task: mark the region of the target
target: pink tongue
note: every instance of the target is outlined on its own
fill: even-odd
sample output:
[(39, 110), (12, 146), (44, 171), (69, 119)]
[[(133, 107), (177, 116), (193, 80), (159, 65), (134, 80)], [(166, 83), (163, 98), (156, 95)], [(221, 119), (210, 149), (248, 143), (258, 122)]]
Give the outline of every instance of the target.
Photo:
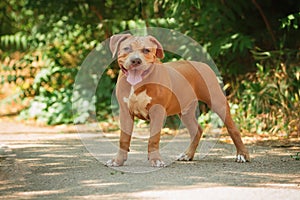
[(141, 76), (143, 72), (142, 70), (136, 70), (132, 69), (134, 70), (129, 70), (128, 73), (127, 80), (131, 85), (135, 85), (140, 82), (142, 81), (142, 76)]

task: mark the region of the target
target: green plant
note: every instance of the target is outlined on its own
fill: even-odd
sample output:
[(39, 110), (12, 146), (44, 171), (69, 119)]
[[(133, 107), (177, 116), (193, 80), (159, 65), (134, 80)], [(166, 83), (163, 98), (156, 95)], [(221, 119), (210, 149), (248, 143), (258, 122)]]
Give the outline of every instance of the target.
[(281, 50), (263, 51), (257, 48), (251, 51), (253, 57), (256, 61), (257, 72), (249, 73), (240, 80), (241, 84), (237, 84), (239, 88), (237, 96), (242, 100), (239, 104), (239, 112), (237, 119), (244, 129), (251, 132), (262, 133), (269, 133), (287, 137), (294, 133), (299, 136), (300, 130), (299, 124), (300, 114), (299, 100), (300, 92), (299, 86), (300, 84), (300, 63), (296, 61), (299, 60), (299, 54), (297, 50), (290, 49), (286, 48), (293, 46), (287, 39), (287, 36), (293, 35), (298, 28), (297, 22), (299, 21), (299, 13), (291, 14), (281, 20), (284, 31), (283, 38), (279, 41)]
[[(279, 61), (278, 63), (270, 63), (265, 61), (261, 63), (257, 63), (257, 73), (249, 73), (246, 79), (244, 78), (241, 83), (241, 94), (238, 95), (241, 99), (240, 106), (240, 113), (239, 121), (243, 128), (251, 132), (264, 133), (283, 134), (287, 136), (294, 132), (299, 132), (299, 127), (296, 125), (299, 124), (300, 112), (299, 103), (300, 89), (299, 91), (300, 79), (300, 66), (288, 65)], [(272, 52), (264, 52), (264, 54), (272, 55), (277, 57), (276, 53)], [(273, 68), (274, 64), (278, 67)], [(276, 59), (271, 59), (272, 62)]]
[(296, 160), (300, 160), (300, 152), (298, 152), (294, 155), (291, 155), (291, 159), (292, 158)]

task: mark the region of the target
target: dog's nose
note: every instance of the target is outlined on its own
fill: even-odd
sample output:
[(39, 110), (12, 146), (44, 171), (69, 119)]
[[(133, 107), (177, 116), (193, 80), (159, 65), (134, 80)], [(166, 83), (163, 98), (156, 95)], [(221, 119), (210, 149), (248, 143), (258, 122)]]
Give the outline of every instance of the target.
[(142, 63), (142, 60), (139, 58), (132, 58), (131, 60), (131, 64), (134, 65), (138, 65)]

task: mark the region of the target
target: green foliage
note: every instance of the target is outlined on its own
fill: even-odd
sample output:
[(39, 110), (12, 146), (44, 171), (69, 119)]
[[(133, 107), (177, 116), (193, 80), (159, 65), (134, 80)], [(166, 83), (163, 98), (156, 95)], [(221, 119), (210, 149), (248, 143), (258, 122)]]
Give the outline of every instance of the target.
[(291, 155), (291, 159), (292, 158), (296, 160), (300, 160), (300, 152), (298, 152), (294, 155)]
[(39, 122), (50, 124), (72, 123), (73, 121), (71, 100), (72, 90), (68, 89), (59, 89), (52, 92), (45, 91), (34, 97), (29, 108), (20, 113), (20, 117), (26, 119), (31, 118), (35, 118)]
[[(71, 100), (74, 80), (78, 70), (78, 66), (89, 52), (96, 46), (98, 40), (92, 39), (99, 36), (98, 30), (88, 25), (84, 26), (76, 22), (74, 24), (72, 16), (79, 8), (74, 6), (74, 10), (70, 10), (63, 16), (51, 15), (49, 20), (45, 18), (46, 13), (35, 13), (33, 6), (31, 1), (27, 1), (27, 12), (31, 11), (30, 13), (40, 19), (39, 23), (31, 25), (31, 33), (26, 35), (27, 26), (22, 30), (13, 35), (6, 35), (1, 37), (1, 43), (9, 49), (13, 47), (20, 50), (25, 49), (23, 55), (15, 65), (13, 69), (8, 67), (6, 71), (9, 74), (5, 77), (8, 82), (14, 82), (22, 88), (22, 98), (33, 98), (28, 108), (21, 113), (21, 117), (26, 118), (34, 118), (45, 123), (50, 124), (70, 123), (73, 121)], [(17, 81), (17, 77), (22, 77), (22, 80)], [(30, 75), (26, 72), (30, 68)], [(50, 21), (51, 23), (46, 23), (46, 19)], [(19, 76), (15, 71), (19, 70)], [(83, 10), (81, 14), (85, 14)], [(21, 12), (24, 12), (22, 7)]]
[(202, 127), (206, 127), (209, 124), (211, 124), (212, 128), (219, 128), (224, 126), (224, 124), (220, 117), (215, 113), (211, 111), (208, 112), (204, 114), (201, 114), (198, 118), (198, 122)]
[(296, 29), (296, 31), (299, 27), (300, 16), (300, 12), (297, 13), (291, 14), (290, 14), (286, 17), (281, 20), (282, 24), (281, 28), (285, 29), (285, 28), (289, 30), (290, 29)]
[(299, 105), (299, 101), (300, 91), (299, 87), (300, 83), (300, 67), (299, 62), (297, 65), (280, 62), (273, 63), (281, 56), (273, 52), (265, 52), (257, 54), (263, 56), (263, 60), (257, 63), (257, 71), (254, 73), (249, 73), (241, 82), (240, 94), (237, 95), (241, 98), (239, 114), (239, 121), (243, 128), (250, 131), (260, 133), (280, 133), (285, 136), (298, 131), (299, 117), (300, 110)]
[(112, 110), (111, 106), (116, 106), (113, 104), (111, 105), (111, 99), (113, 94), (113, 90), (115, 87), (117, 72), (115, 72), (111, 69), (108, 69), (105, 73), (101, 78), (98, 84), (98, 85), (96, 93), (97, 102), (96, 100), (97, 115), (99, 120), (103, 120), (108, 119), (110, 116), (111, 118)]

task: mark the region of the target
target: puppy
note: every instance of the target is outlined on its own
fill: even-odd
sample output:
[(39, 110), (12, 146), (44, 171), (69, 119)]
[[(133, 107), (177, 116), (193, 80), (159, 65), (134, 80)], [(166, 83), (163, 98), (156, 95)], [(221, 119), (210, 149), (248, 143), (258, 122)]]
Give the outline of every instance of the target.
[(160, 132), (164, 124), (164, 119), (168, 116), (178, 114), (188, 130), (191, 137), (191, 141), (189, 146), (184, 153), (180, 154), (177, 160), (187, 161), (192, 160), (202, 134), (202, 130), (195, 117), (195, 112), (199, 101), (206, 103), (212, 110), (218, 114), (223, 121), (237, 149), (236, 161), (242, 163), (250, 160), (249, 154), (241, 139), (240, 133), (232, 119), (229, 106), (225, 96), (222, 91), (216, 77), (215, 73), (205, 63), (190, 61), (181, 61), (162, 63), (160, 61), (164, 56), (163, 48), (157, 39), (152, 36), (133, 36), (129, 34), (115, 35), (110, 38), (110, 47), (113, 57), (117, 55), (120, 71), (117, 83), (116, 90), (117, 99), (120, 106), (120, 132), (119, 148), (117, 155), (106, 163), (107, 166), (122, 166), (127, 159), (134, 123), (134, 117), (150, 121), (150, 135), (148, 143), (148, 159), (153, 167), (164, 167), (165, 163), (163, 162), (159, 152)]

